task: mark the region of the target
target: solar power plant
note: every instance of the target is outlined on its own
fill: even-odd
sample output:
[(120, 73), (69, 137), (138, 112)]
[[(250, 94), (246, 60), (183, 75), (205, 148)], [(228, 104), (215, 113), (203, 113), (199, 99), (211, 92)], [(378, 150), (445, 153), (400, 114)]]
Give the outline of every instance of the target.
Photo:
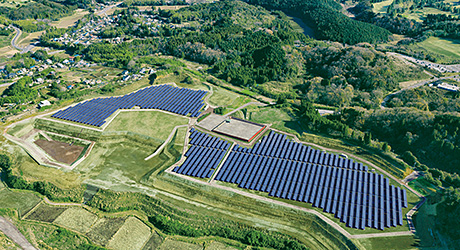
[(183, 164), (179, 167), (175, 167), (172, 171), (181, 174), (202, 178), (210, 178), (216, 169), (230, 147), (230, 143), (221, 139), (192, 129), (190, 137), (191, 139), (189, 143), (192, 145), (185, 155), (187, 158)]
[(323, 152), (290, 140), (284, 135), (271, 131), (269, 135), (264, 137), (252, 149), (238, 146), (233, 147), (228, 157), (217, 174), (215, 179), (220, 181), (237, 184), (241, 188), (266, 192), (271, 196), (292, 200), (311, 203), (314, 207), (322, 208), (324, 212), (332, 213), (350, 228), (364, 229), (370, 227), (382, 230), (386, 227), (395, 227), (403, 224), (402, 207), (407, 207), (406, 190), (389, 184), (389, 179), (380, 174), (368, 172), (368, 167), (349, 159), (342, 158), (337, 155)]
[(192, 117), (198, 117), (201, 113), (200, 111), (205, 104), (203, 98), (207, 92), (202, 90), (195, 90), (184, 88), (179, 88), (168, 85), (159, 85), (142, 89), (138, 91), (120, 97), (98, 98), (87, 101), (53, 114), (51, 117), (90, 125), (99, 127), (103, 125), (106, 119), (119, 109), (130, 109), (137, 106), (143, 109), (159, 109), (186, 116), (188, 113)]

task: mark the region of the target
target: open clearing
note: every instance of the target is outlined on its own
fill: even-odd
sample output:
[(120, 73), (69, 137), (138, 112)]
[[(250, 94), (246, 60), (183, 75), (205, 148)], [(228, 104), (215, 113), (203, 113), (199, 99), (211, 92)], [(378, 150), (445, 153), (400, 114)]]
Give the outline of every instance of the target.
[(195, 244), (179, 241), (174, 240), (170, 239), (166, 239), (163, 243), (158, 249), (159, 250), (202, 250), (203, 248), (204, 247), (196, 244)]
[(69, 145), (68, 143), (57, 141), (50, 141), (39, 139), (35, 141), (35, 145), (36, 144), (54, 159), (57, 161), (70, 165), (78, 159), (81, 154), (84, 150), (84, 147), (76, 145)]
[(76, 231), (84, 234), (84, 233), (88, 232), (91, 227), (96, 221), (98, 218), (96, 215), (82, 208), (76, 207), (71, 207), (65, 211), (58, 217), (54, 221), (55, 224), (63, 226)]
[(172, 131), (174, 127), (180, 125), (184, 125), (188, 123), (188, 119), (181, 116), (169, 114), (164, 112), (158, 111), (121, 111), (117, 116), (109, 125), (104, 131), (127, 131), (140, 134), (146, 135), (150, 137), (157, 138), (163, 141), (167, 139), (169, 135)]
[(150, 228), (137, 218), (133, 217), (129, 217), (124, 224), (113, 237), (110, 241), (107, 246), (110, 248), (118, 250), (128, 250), (141, 249), (147, 240), (149, 240), (151, 231), (150, 232)]
[(385, 1), (380, 2), (376, 3), (373, 3), (374, 11), (374, 12), (379, 13), (386, 13), (389, 5), (394, 1), (392, 0), (387, 0)]
[(89, 14), (89, 12), (85, 10), (81, 9), (77, 9), (73, 15), (61, 18), (59, 21), (55, 21), (51, 23), (51, 25), (57, 28), (67, 28), (76, 24), (76, 22), (84, 16), (88, 14)]
[(12, 191), (4, 188), (0, 190), (0, 208), (10, 208), (17, 209), (20, 216), (22, 216), (25, 214), (38, 204), (42, 200), (37, 196), (31, 192), (21, 191)]
[(416, 240), (413, 236), (398, 236), (394, 237), (380, 237), (376, 238), (360, 239), (359, 242), (366, 248), (364, 249), (381, 250), (400, 250), (419, 249), (416, 245), (417, 241)]
[(456, 60), (460, 60), (460, 40), (450, 39), (446, 39), (434, 37), (431, 37), (422, 42), (417, 44), (417, 45), (422, 47), (432, 52), (437, 53)]
[(227, 245), (223, 243), (214, 241), (205, 248), (205, 250), (236, 250), (238, 249)]
[(51, 206), (43, 203), (38, 206), (38, 207), (34, 209), (34, 211), (27, 216), (27, 219), (31, 220), (47, 222), (51, 223), (57, 218), (66, 210), (67, 210), (67, 207), (65, 207)]
[(91, 241), (98, 244), (105, 246), (109, 241), (122, 226), (125, 222), (127, 218), (100, 218), (87, 234)]

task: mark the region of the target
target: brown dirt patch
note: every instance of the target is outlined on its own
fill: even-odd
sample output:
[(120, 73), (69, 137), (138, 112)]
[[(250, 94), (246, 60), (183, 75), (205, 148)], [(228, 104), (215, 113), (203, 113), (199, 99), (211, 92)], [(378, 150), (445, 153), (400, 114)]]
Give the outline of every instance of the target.
[(39, 139), (34, 142), (55, 160), (63, 163), (71, 165), (72, 163), (76, 161), (83, 151), (85, 147), (74, 145), (70, 145), (67, 143), (56, 141), (50, 141)]

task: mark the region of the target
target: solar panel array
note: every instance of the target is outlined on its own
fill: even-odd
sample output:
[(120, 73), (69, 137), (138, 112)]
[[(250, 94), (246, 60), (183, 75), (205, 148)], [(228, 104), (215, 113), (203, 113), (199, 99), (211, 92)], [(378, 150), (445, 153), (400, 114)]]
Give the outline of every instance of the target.
[(382, 175), (368, 172), (368, 168), (360, 163), (331, 154), (321, 152), (305, 145), (288, 140), (285, 135), (272, 132), (251, 149), (238, 146), (234, 147), (216, 176), (216, 180), (237, 184), (242, 188), (260, 191), (268, 192), (270, 196), (311, 203), (313, 206), (322, 208), (325, 212), (332, 213), (349, 227), (363, 229), (370, 227), (382, 230), (386, 227), (392, 227), (403, 224), (402, 207), (407, 207), (406, 191), (389, 184), (389, 180)]
[(185, 175), (203, 178), (210, 178), (216, 169), (230, 147), (230, 143), (221, 139), (192, 129), (190, 135), (191, 141), (188, 143), (192, 145), (185, 155), (187, 159), (180, 167), (176, 167), (173, 171)]
[(96, 98), (58, 112), (52, 115), (52, 117), (100, 127), (104, 124), (106, 119), (118, 109), (130, 109), (137, 106), (143, 109), (159, 109), (179, 114), (184, 116), (189, 114), (193, 117), (198, 117), (201, 113), (200, 111), (204, 104), (203, 98), (207, 92), (202, 90), (195, 90), (184, 88), (179, 88), (168, 85), (158, 85), (139, 90), (130, 94), (118, 97), (102, 98)]

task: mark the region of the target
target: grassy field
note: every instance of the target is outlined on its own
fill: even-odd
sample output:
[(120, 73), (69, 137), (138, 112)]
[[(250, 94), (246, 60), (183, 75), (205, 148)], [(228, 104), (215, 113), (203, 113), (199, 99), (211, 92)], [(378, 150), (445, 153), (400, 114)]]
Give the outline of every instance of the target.
[(180, 125), (184, 125), (188, 123), (188, 119), (181, 116), (174, 115), (166, 113), (159, 111), (140, 111), (136, 112), (132, 111), (128, 111), (126, 112), (120, 112), (117, 117), (113, 120), (105, 130), (106, 131), (127, 131), (145, 135), (162, 140), (166, 140), (172, 131), (174, 127)]
[(16, 244), (2, 232), (0, 230), (0, 243), (1, 249), (8, 250), (17, 250), (22, 249)]
[(122, 227), (126, 220), (126, 218), (101, 218), (93, 225), (87, 235), (90, 240), (95, 243), (103, 246), (107, 245), (110, 240), (121, 227)]
[(145, 243), (149, 240), (151, 232), (150, 228), (137, 218), (133, 217), (129, 217), (118, 231), (112, 238), (109, 242), (107, 246), (112, 249), (121, 250), (141, 249)]
[(159, 250), (202, 250), (203, 248), (204, 247), (196, 244), (195, 244), (179, 241), (170, 239), (166, 239), (158, 249)]
[(41, 221), (51, 223), (57, 218), (66, 210), (67, 210), (67, 207), (64, 207), (52, 206), (42, 203), (36, 208), (35, 208), (33, 212), (28, 215), (26, 219), (31, 220), (37, 221)]
[(415, 45), (422, 47), (431, 52), (439, 54), (447, 58), (450, 58), (454, 60), (460, 60), (460, 40), (450, 39), (446, 39), (434, 37), (430, 37), (424, 41)]
[(59, 21), (55, 21), (50, 24), (53, 26), (59, 28), (67, 28), (74, 25), (80, 19), (87, 14), (89, 14), (89, 12), (85, 10), (81, 9), (77, 9), (74, 13), (73, 15), (61, 18)]
[(4, 188), (0, 190), (0, 208), (10, 208), (17, 209), (20, 216), (24, 215), (39, 203), (41, 199), (33, 193), (24, 191), (12, 191)]
[(0, 7), (5, 7), (16, 8), (18, 4), (22, 5), (26, 3), (27, 2), (29, 1), (27, 0), (14, 0), (10, 1), (3, 1), (0, 3)]
[[(11, 41), (15, 35), (16, 33), (14, 32), (9, 35), (7, 36), (0, 36), (0, 48), (1, 48), (5, 47), (10, 46), (11, 42)], [(1, 57), (1, 53), (0, 55)]]
[(40, 31), (38, 32), (28, 33), (24, 38), (19, 40), (17, 43), (20, 47), (25, 47), (29, 45), (38, 41), (39, 39), (39, 38), (43, 32), (44, 31)]
[(162, 244), (163, 240), (161, 236), (157, 233), (154, 231), (153, 231), (151, 236), (149, 240), (146, 242), (143, 248), (143, 250), (147, 250), (158, 249), (158, 247)]
[(429, 7), (425, 7), (422, 9), (417, 9), (408, 13), (407, 11), (406, 13), (402, 15), (405, 16), (410, 19), (412, 19), (418, 22), (422, 22), (424, 17), (429, 14), (438, 14), (455, 15), (450, 12), (444, 11), (434, 8)]
[(223, 243), (214, 241), (205, 247), (205, 250), (236, 250), (238, 249), (231, 246), (229, 246)]
[(29, 121), (22, 122), (15, 125), (9, 129), (8, 129), (7, 133), (16, 137), (21, 137), (28, 133), (29, 132), (34, 128), (34, 121), (32, 120), (27, 120)]
[(76, 231), (84, 234), (89, 231), (92, 226), (97, 221), (98, 217), (94, 214), (82, 208), (76, 207), (71, 207), (65, 211), (58, 217), (54, 221), (53, 223)]
[(378, 3), (373, 3), (374, 11), (374, 12), (379, 13), (386, 13), (389, 5), (395, 0), (386, 0)]
[(399, 236), (395, 237), (380, 237), (376, 238), (360, 239), (359, 241), (366, 249), (379, 250), (399, 250), (420, 249), (416, 246), (417, 240), (412, 236)]

